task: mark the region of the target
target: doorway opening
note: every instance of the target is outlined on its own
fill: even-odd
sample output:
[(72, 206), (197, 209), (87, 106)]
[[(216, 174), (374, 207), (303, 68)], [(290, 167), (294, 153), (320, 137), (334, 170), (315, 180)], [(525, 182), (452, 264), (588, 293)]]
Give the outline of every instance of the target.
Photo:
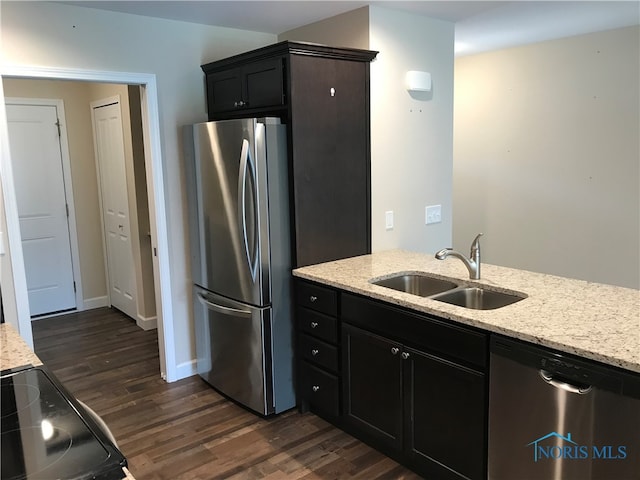
[[(149, 235), (151, 239), (152, 265), (154, 283), (155, 305), (157, 315), (158, 339), (161, 376), (169, 382), (178, 379), (173, 346), (172, 299), (171, 295), (168, 242), (164, 196), (164, 186), (160, 147), (160, 133), (155, 75), (117, 72), (97, 72), (82, 70), (74, 70), (31, 67), (6, 67), (0, 72), (3, 78), (65, 80), (106, 83), (137, 86), (139, 90), (139, 100), (142, 122), (142, 135), (144, 143), (144, 168), (147, 178), (148, 201), (149, 205)], [(16, 301), (17, 321), (20, 332), (23, 337), (32, 342), (29, 309), (25, 306), (27, 295), (23, 272), (18, 271), (23, 267), (19, 223), (15, 199), (15, 188), (5, 179), (13, 177), (5, 174), (2, 180), (11, 263), (13, 271), (12, 285)], [(7, 159), (3, 159), (2, 171), (11, 173), (11, 167)]]

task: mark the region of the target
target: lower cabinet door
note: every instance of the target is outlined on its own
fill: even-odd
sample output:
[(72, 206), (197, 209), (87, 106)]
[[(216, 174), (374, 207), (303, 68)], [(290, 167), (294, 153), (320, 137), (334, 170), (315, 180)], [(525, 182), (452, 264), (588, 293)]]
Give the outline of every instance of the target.
[(486, 411), (485, 407), (486, 391), (485, 375), (425, 353), (405, 348), (405, 352), (409, 354), (405, 367), (406, 446), (407, 453), (423, 474), (429, 478), (448, 479), (486, 479)]
[(342, 324), (343, 380), (343, 418), (346, 424), (350, 425), (370, 441), (383, 447), (402, 450), (402, 348), (399, 344), (347, 324)]

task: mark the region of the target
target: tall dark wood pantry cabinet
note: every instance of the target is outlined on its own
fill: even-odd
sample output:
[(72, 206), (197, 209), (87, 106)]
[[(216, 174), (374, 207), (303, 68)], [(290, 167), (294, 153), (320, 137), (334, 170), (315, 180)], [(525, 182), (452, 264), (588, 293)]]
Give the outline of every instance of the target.
[(297, 267), (369, 253), (371, 249), (371, 233), (369, 63), (378, 53), (373, 51), (331, 47), (287, 41), (201, 66), (206, 75), (209, 120), (277, 115), (287, 125), (289, 149), (293, 266)]

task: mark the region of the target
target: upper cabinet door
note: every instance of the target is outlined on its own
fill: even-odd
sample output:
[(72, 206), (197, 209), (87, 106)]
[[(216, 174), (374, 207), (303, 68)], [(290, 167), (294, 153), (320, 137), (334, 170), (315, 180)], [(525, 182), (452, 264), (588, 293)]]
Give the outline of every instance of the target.
[(283, 59), (280, 57), (252, 63), (243, 67), (244, 100), (246, 108), (259, 108), (284, 105)]
[(282, 107), (285, 101), (284, 90), (283, 65), (283, 56), (259, 61), (250, 62), (245, 65), (231, 68), (207, 74), (206, 78), (209, 115), (210, 119), (219, 119), (218, 113), (227, 112), (247, 112), (247, 116), (259, 116), (262, 112), (255, 109), (270, 109)]
[(206, 79), (207, 87), (207, 94), (209, 113), (233, 110), (237, 108), (238, 103), (242, 100), (242, 73), (240, 68), (235, 68), (207, 75)]

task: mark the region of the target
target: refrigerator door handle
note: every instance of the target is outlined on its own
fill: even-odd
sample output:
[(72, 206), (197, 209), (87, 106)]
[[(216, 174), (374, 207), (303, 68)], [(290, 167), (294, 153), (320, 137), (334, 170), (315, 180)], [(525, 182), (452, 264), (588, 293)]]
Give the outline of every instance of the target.
[(238, 309), (210, 302), (202, 293), (198, 293), (198, 297), (201, 302), (209, 309), (225, 315), (229, 315), (246, 317), (250, 318), (252, 315), (252, 311), (243, 309)]
[[(247, 263), (253, 280), (256, 280), (258, 264), (257, 246), (259, 232), (257, 222), (258, 208), (257, 203), (256, 180), (256, 175), (255, 166), (251, 157), (250, 146), (247, 139), (243, 139), (240, 162), (239, 181), (238, 190), (239, 200), (238, 204), (239, 210), (240, 227), (242, 235)], [(251, 198), (253, 203), (254, 221), (253, 230), (254, 228), (253, 245), (249, 245), (249, 241), (247, 231), (246, 191), (247, 181), (247, 173), (250, 173), (251, 189)]]

